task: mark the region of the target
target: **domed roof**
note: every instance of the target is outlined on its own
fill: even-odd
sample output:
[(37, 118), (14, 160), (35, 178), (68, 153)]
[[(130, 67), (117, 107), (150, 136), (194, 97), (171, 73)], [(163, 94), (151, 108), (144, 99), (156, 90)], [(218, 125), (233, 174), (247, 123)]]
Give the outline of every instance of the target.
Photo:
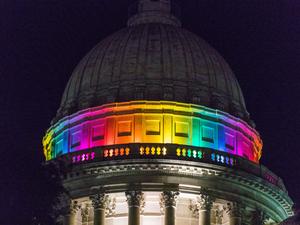
[(236, 78), (229, 66), (220, 54), (206, 42), (194, 34), (172, 23), (146, 22), (135, 20), (132, 25), (115, 33), (103, 40), (86, 55), (75, 69), (65, 89), (56, 120), (80, 110), (108, 103), (138, 100), (163, 100), (197, 104), (221, 110), (248, 121), (249, 119), (240, 87)]

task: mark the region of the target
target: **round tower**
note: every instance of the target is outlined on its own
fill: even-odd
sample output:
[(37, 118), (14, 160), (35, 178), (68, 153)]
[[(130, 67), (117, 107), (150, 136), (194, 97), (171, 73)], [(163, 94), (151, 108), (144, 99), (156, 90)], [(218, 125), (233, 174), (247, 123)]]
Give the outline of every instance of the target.
[(140, 0), (129, 8), (130, 15), (127, 27), (107, 37), (94, 47), (81, 61), (73, 72), (64, 92), (59, 110), (43, 140), (44, 152), (47, 162), (59, 165), (66, 193), (61, 195), (57, 207), (61, 215), (57, 220), (66, 225), (92, 224), (97, 225), (145, 225), (149, 224), (162, 225), (208, 225), (213, 224), (248, 225), (276, 224), (292, 215), (292, 202), (281, 179), (265, 167), (259, 163), (262, 152), (262, 141), (259, 134), (255, 129), (246, 108), (242, 92), (233, 72), (222, 56), (204, 40), (181, 27), (179, 15), (179, 6), (171, 0)]

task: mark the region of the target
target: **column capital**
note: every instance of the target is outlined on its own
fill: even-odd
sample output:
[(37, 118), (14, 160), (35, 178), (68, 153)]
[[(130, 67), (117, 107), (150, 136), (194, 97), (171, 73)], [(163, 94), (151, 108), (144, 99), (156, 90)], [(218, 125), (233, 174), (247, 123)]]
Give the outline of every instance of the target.
[(105, 209), (107, 208), (108, 200), (108, 195), (107, 195), (103, 192), (98, 192), (98, 193), (91, 195), (90, 198), (92, 202), (92, 207), (93, 205), (94, 209)]
[(129, 207), (140, 207), (142, 203), (144, 196), (144, 195), (141, 191), (137, 190), (128, 190), (130, 191), (126, 191), (125, 193), (127, 201)]
[(78, 203), (78, 202), (74, 200), (70, 200), (68, 204), (69, 205), (66, 205), (65, 209), (64, 207), (65, 214), (76, 214), (77, 212), (81, 207)]
[(69, 195), (70, 194), (65, 193), (61, 193), (58, 197), (57, 199), (57, 203), (55, 204), (54, 209), (61, 212), (64, 215), (72, 214), (76, 214), (77, 211), (81, 208), (78, 202), (78, 201), (72, 199)]
[(242, 205), (240, 203), (236, 202), (229, 202), (231, 203), (227, 203), (227, 206), (226, 204), (225, 209), (227, 213), (230, 217), (241, 217), (242, 215)]
[(211, 210), (211, 209), (213, 205), (214, 200), (215, 200), (211, 195), (210, 191), (206, 189), (201, 189), (199, 196), (198, 195), (197, 200), (196, 202), (198, 210)]
[(163, 203), (165, 208), (172, 207), (176, 207), (176, 202), (177, 204), (178, 197), (180, 193), (177, 191), (164, 191), (161, 195), (161, 199)]
[(190, 200), (189, 210), (192, 212), (193, 216), (197, 218), (199, 215), (199, 211), (205, 211), (203, 210), (210, 211), (213, 205), (214, 199), (214, 198), (207, 194), (201, 193), (197, 198), (196, 200)]

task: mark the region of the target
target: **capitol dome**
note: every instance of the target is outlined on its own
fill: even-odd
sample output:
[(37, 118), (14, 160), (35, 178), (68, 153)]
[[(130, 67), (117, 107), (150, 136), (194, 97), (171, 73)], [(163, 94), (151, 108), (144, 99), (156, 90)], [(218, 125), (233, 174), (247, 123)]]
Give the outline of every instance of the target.
[(163, 100), (197, 104), (224, 111), (249, 122), (249, 117), (238, 81), (229, 66), (221, 55), (205, 41), (194, 34), (182, 28), (177, 24), (149, 21), (142, 23), (135, 18), (128, 27), (119, 31), (103, 40), (86, 55), (75, 69), (64, 92), (60, 108), (58, 112), (57, 120), (80, 110), (113, 102), (125, 102), (135, 100)]
[(252, 125), (237, 79), (229, 66), (219, 53), (206, 42), (194, 34), (182, 28), (180, 22), (175, 15), (176, 10), (172, 0), (139, 0), (131, 10), (128, 26), (103, 40), (84, 57), (75, 69), (66, 87), (58, 113), (43, 139), (43, 150), (47, 162), (55, 165), (60, 175), (63, 189), (54, 206), (58, 224), (71, 225), (85, 225), (89, 224), (102, 225), (197, 225), (270, 225), (277, 224), (293, 215), (292, 204), (282, 179), (260, 163), (263, 143), (259, 134)]

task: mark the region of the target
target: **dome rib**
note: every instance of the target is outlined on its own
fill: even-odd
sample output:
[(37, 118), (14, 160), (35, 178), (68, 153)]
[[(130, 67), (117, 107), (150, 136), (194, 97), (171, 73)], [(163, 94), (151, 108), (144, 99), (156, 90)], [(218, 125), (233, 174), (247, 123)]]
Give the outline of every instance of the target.
[[(164, 52), (163, 57), (164, 58), (163, 63), (163, 78), (168, 79), (174, 78), (172, 76), (173, 73), (172, 62), (170, 47), (168, 45), (170, 42), (170, 38), (167, 31), (166, 30), (162, 25), (160, 25), (160, 29), (162, 34), (164, 34), (160, 37), (162, 37), (163, 49), (162, 51)], [(167, 71), (170, 71), (170, 73), (169, 75)]]
[(220, 60), (220, 55), (216, 54), (217, 59), (220, 66), (220, 70), (222, 71), (222, 75), (224, 80), (224, 85), (226, 90), (226, 94), (227, 92), (230, 96), (231, 98), (232, 96), (231, 92), (229, 88), (228, 81), (227, 73), (225, 71), (224, 66), (224, 62), (223, 64), (221, 58)]
[[(137, 85), (139, 80), (143, 80), (144, 78), (144, 70), (145, 60), (143, 61), (146, 57), (148, 39), (148, 33), (147, 29), (143, 29), (143, 27), (139, 27), (141, 31), (141, 38), (137, 41), (139, 42), (138, 47), (137, 64), (137, 68), (135, 78), (135, 85)], [(141, 50), (146, 49), (143, 51)]]
[[(114, 43), (122, 37), (122, 35), (114, 35), (111, 39), (113, 39), (109, 42), (110, 38), (105, 40), (108, 42), (106, 45), (107, 46), (103, 52), (102, 53), (101, 60), (98, 64), (98, 66), (93, 75), (97, 77), (96, 87), (97, 87), (96, 91), (97, 93), (100, 86), (101, 88), (101, 81), (106, 77), (102, 76), (105, 74), (100, 70), (102, 69), (106, 59), (105, 58), (108, 53), (109, 49), (114, 45)], [(124, 31), (124, 29), (117, 32), (122, 34)], [(100, 50), (99, 52), (101, 52)]]
[(81, 91), (83, 92), (88, 91), (90, 89), (90, 85), (91, 73), (89, 73), (89, 69), (91, 69), (91, 65), (95, 64), (95, 54), (97, 53), (96, 48), (94, 48), (89, 55), (83, 68), (83, 70), (81, 76), (80, 75), (79, 89), (80, 93)]
[[(189, 80), (196, 80), (195, 66), (193, 57), (192, 53), (192, 49), (189, 42), (187, 40), (186, 36), (184, 36), (184, 32), (177, 32), (177, 34), (182, 38), (180, 38), (182, 41), (182, 45), (184, 49), (185, 59), (186, 65), (187, 75), (189, 78)], [(192, 75), (193, 77), (190, 76)]]

